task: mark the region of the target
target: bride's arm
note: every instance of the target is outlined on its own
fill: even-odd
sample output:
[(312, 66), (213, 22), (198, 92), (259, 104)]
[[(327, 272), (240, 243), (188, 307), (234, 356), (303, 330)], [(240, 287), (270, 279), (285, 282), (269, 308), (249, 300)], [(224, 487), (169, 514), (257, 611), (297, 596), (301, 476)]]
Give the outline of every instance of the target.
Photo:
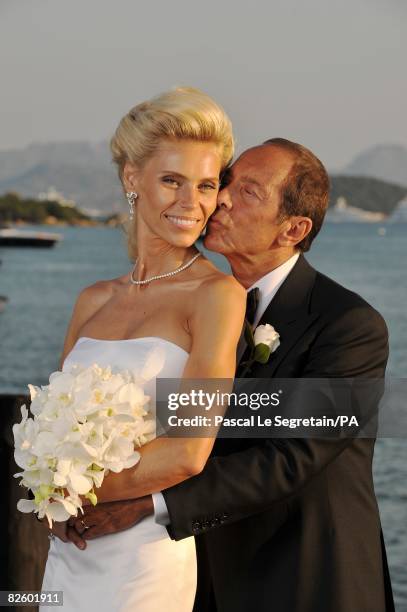
[[(246, 291), (231, 277), (222, 277), (202, 288), (197, 296), (196, 303), (192, 317), (189, 322), (192, 339), (192, 348), (183, 373), (183, 379), (234, 379), (236, 363), (236, 349), (243, 325), (246, 299)], [(121, 472), (108, 474), (101, 487), (95, 490), (99, 502), (113, 501), (141, 497), (170, 487), (201, 472), (211, 452), (214, 441), (214, 436), (207, 438), (157, 438), (140, 449), (141, 459), (137, 465)]]

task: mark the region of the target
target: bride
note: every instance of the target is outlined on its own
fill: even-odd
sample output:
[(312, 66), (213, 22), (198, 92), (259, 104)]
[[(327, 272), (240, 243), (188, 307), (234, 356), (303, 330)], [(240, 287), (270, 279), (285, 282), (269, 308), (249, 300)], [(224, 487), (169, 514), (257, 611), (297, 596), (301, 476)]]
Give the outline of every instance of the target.
[[(119, 278), (99, 282), (83, 290), (77, 300), (66, 336), (61, 366), (77, 363), (88, 365), (95, 363), (125, 369), (140, 369), (147, 360), (161, 360), (159, 376), (190, 379), (234, 378), (236, 349), (244, 318), (246, 292), (232, 277), (222, 273), (196, 249), (195, 243), (215, 209), (220, 176), (233, 155), (233, 139), (230, 122), (223, 109), (204, 93), (190, 88), (178, 88), (138, 105), (123, 117), (111, 142), (111, 149), (130, 208), (128, 239), (130, 256), (135, 262), (133, 269)], [(42, 590), (63, 590), (65, 612), (129, 612), (135, 610), (142, 612), (192, 612), (196, 586), (196, 563), (194, 538), (175, 542), (170, 539), (165, 528), (155, 523), (154, 516), (148, 516), (138, 524), (126, 530), (91, 540), (82, 551), (67, 538), (67, 523), (54, 523), (43, 582)], [(168, 488), (200, 472), (211, 451), (213, 439), (157, 438), (142, 448), (140, 464), (118, 474), (110, 473), (97, 493), (99, 503), (133, 497), (132, 474), (142, 470), (143, 453), (154, 453), (156, 470), (147, 476), (149, 491), (138, 491), (138, 496)], [(170, 445), (173, 450), (171, 465), (160, 461), (160, 450)]]

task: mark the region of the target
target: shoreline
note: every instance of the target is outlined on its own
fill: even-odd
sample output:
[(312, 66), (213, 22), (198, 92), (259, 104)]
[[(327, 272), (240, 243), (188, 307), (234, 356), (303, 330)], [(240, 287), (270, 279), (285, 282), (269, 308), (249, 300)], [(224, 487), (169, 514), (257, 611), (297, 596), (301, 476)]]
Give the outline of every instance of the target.
[(118, 219), (109, 219), (105, 221), (97, 220), (78, 220), (69, 222), (55, 219), (47, 221), (47, 220), (41, 223), (35, 223), (22, 220), (17, 220), (10, 223), (8, 221), (2, 225), (0, 223), (0, 228), (13, 228), (36, 227), (50, 227), (48, 228), (57, 227), (116, 227), (122, 224), (124, 220)]

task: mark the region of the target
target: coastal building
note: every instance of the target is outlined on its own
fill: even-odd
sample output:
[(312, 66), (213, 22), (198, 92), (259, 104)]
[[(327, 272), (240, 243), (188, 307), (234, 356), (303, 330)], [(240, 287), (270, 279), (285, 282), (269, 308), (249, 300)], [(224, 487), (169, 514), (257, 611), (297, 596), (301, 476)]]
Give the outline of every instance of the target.
[(50, 201), (59, 203), (62, 206), (73, 207), (78, 206), (74, 200), (65, 198), (65, 196), (54, 187), (50, 186), (47, 191), (38, 193), (37, 199), (41, 201)]

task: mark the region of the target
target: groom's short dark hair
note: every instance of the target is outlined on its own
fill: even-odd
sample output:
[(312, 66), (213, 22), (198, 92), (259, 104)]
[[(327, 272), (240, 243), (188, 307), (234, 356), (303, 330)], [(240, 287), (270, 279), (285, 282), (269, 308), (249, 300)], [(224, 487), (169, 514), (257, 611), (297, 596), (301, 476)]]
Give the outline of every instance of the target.
[(297, 143), (281, 138), (272, 138), (262, 144), (275, 146), (292, 154), (294, 159), (293, 165), (288, 175), (281, 186), (280, 212), (282, 217), (289, 216), (306, 216), (312, 220), (312, 228), (310, 232), (297, 246), (303, 251), (308, 251), (312, 242), (321, 228), (328, 205), (330, 184), (327, 172), (321, 161), (307, 148)]

